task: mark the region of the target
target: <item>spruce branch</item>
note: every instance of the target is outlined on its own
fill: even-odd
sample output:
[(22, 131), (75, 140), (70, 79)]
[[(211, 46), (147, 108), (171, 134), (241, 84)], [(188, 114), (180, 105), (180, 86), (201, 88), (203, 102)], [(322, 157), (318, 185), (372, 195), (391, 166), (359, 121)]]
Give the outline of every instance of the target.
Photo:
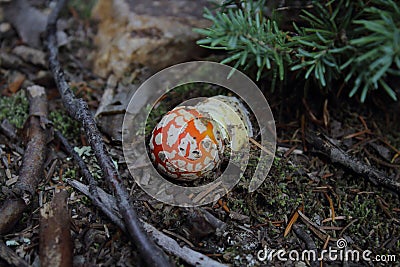
[(400, 8), (397, 2), (393, 0), (372, 0), (367, 2), (360, 0), (345, 0), (317, 1), (313, 0), (311, 8), (303, 9), (299, 25), (293, 25), (294, 32), (283, 31), (284, 26), (279, 24), (277, 20), (265, 17), (262, 12), (270, 2), (266, 1), (234, 1), (236, 5), (223, 4), (220, 10), (216, 11), (205, 10), (204, 17), (212, 22), (212, 26), (206, 29), (195, 29), (206, 37), (197, 42), (205, 48), (226, 50), (229, 55), (220, 63), (233, 63), (235, 68), (241, 68), (248, 70), (257, 69), (257, 80), (270, 74), (273, 91), (275, 82), (286, 80), (287, 72), (291, 71), (301, 75), (296, 77), (305, 77), (300, 82), (312, 81), (322, 89), (332, 90), (336, 84), (346, 82), (349, 87), (349, 98), (359, 93), (361, 102), (365, 102), (368, 91), (380, 89), (386, 92), (393, 100), (397, 100), (396, 94), (387, 81), (391, 76), (400, 76)]
[(247, 10), (238, 9), (234, 10), (230, 9), (225, 13), (219, 12), (214, 15), (210, 10), (206, 9), (204, 17), (212, 21), (213, 27), (206, 29), (196, 29), (197, 32), (208, 37), (198, 41), (198, 44), (206, 48), (228, 50), (229, 56), (220, 63), (226, 63), (235, 62), (234, 68), (242, 67), (247, 68), (255, 65), (258, 69), (257, 74), (257, 80), (260, 78), (264, 69), (271, 70), (279, 75), (279, 79), (283, 81), (285, 74), (285, 65), (291, 60), (290, 55), (291, 49), (287, 44), (287, 33), (280, 30), (276, 22), (264, 18), (259, 10), (245, 9)]
[(382, 87), (392, 99), (397, 100), (395, 92), (387, 83), (384, 79), (389, 75), (400, 76), (400, 8), (397, 3), (391, 0), (375, 0), (371, 2), (375, 5), (365, 9), (365, 18), (353, 21), (356, 27), (354, 31), (360, 33), (360, 37), (350, 40), (350, 44), (354, 47), (355, 55), (349, 59), (353, 63), (348, 67), (350, 70), (345, 80), (355, 79), (354, 86), (349, 95), (352, 96), (361, 88), (361, 101), (364, 101), (369, 90), (375, 90)]

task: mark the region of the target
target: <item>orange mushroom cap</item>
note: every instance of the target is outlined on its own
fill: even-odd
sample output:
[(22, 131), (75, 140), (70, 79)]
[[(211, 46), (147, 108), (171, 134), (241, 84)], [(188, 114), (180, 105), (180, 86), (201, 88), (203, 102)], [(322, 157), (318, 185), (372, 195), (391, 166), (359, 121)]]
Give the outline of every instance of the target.
[(158, 170), (170, 177), (178, 180), (187, 181), (194, 180), (209, 174), (220, 164), (221, 158), (224, 148), (224, 143), (221, 136), (221, 130), (216, 122), (196, 110), (196, 108), (187, 106), (180, 106), (167, 113), (154, 129), (152, 133), (149, 146), (150, 150), (150, 155)]

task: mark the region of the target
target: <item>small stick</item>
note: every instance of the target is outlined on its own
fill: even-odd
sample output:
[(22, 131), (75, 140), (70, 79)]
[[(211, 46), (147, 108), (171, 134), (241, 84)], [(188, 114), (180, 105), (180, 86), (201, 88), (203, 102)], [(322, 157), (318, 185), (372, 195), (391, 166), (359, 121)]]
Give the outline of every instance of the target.
[(27, 121), (28, 129), (28, 141), (24, 155), (21, 168), (19, 172), (19, 177), (17, 183), (14, 187), (13, 191), (18, 195), (22, 197), (26, 192), (29, 193), (29, 201), (31, 200), (42, 177), (43, 173), (43, 166), (46, 154), (46, 150), (47, 136), (44, 125), (47, 120), (47, 101), (44, 88), (40, 86), (35, 85), (27, 88), (29, 103), (30, 101), (29, 113), (29, 117)]
[(30, 104), (29, 113), (29, 117), (27, 121), (28, 137), (28, 143), (22, 159), (22, 166), (19, 172), (19, 177), (13, 189), (13, 190), (19, 198), (15, 199), (10, 199), (4, 202), (0, 208), (0, 234), (4, 234), (12, 230), (14, 226), (22, 216), (23, 212), (27, 209), (31, 201), (42, 176), (44, 160), (45, 160), (46, 144), (47, 135), (46, 131), (42, 125), (47, 119), (47, 101), (44, 88), (39, 86), (31, 86), (27, 88), (28, 97)]
[(98, 198), (97, 185), (97, 183), (91, 174), (88, 168), (83, 160), (73, 148), (69, 143), (67, 139), (58, 131), (55, 131), (55, 136), (60, 140), (63, 145), (65, 149), (73, 158), (78, 165), (81, 170), (83, 175), (89, 184), (89, 186), (91, 193), (92, 194), (97, 198)]
[(66, 81), (65, 76), (58, 58), (58, 50), (56, 34), (57, 32), (57, 24), (58, 16), (67, 0), (60, 0), (50, 14), (48, 19), (47, 28), (47, 47), (49, 55), (49, 66), (62, 99), (63, 104), (70, 116), (81, 123), (85, 131), (87, 139), (95, 154), (97, 161), (110, 188), (115, 193), (117, 200), (117, 205), (121, 214), (124, 219), (125, 225), (131, 238), (143, 260), (150, 266), (172, 266), (166, 254), (148, 237), (143, 229), (136, 212), (131, 205), (127, 189), (123, 185), (122, 180), (111, 159), (95, 122), (89, 110), (87, 103), (82, 99), (77, 99)]
[[(299, 210), (297, 211), (300, 216), (300, 218), (306, 225), (320, 240), (325, 241), (328, 235), (328, 233), (320, 227), (313, 222), (305, 215)], [(330, 241), (337, 241), (337, 239), (332, 237), (331, 236)]]
[[(318, 258), (318, 254), (317, 248), (314, 241), (312, 239), (299, 225), (295, 224), (292, 227), (292, 228), (295, 233), (306, 245), (307, 249), (311, 251), (311, 250), (314, 251), (317, 260)], [(316, 260), (311, 260), (311, 265), (312, 267), (316, 267), (319, 266), (318, 261)]]
[[(209, 266), (222, 267), (226, 266), (198, 252), (193, 250), (186, 246), (181, 247), (175, 240), (169, 237), (151, 225), (143, 221), (144, 228), (153, 238), (157, 243), (160, 246), (166, 251), (180, 258), (186, 262), (193, 266)], [(110, 213), (114, 213), (117, 217), (119, 213), (117, 208), (116, 201), (114, 197), (105, 192), (100, 188), (98, 188), (99, 194), (104, 207), (102, 208), (108, 209)], [(71, 179), (66, 179), (67, 183), (84, 194), (93, 201), (93, 196), (90, 194), (88, 186), (83, 184), (78, 181)], [(93, 204), (97, 205), (96, 203)]]
[(23, 212), (27, 209), (28, 206), (25, 203), (21, 198), (16, 198), (18, 199), (9, 199), (4, 202), (0, 208), (0, 235), (10, 232), (22, 216)]
[(386, 174), (368, 165), (353, 157), (344, 151), (332, 141), (332, 140), (325, 136), (320, 137), (313, 133), (308, 135), (307, 141), (313, 146), (324, 154), (325, 154), (330, 158), (332, 162), (341, 164), (343, 166), (366, 178), (375, 185), (379, 184), (394, 191), (398, 194), (400, 194), (400, 183), (386, 176)]
[(13, 266), (22, 267), (29, 267), (29, 264), (24, 260), (19, 257), (13, 250), (8, 247), (1, 241), (0, 242), (0, 258), (1, 258), (7, 262), (9, 264)]
[[(46, 132), (44, 124), (47, 120), (47, 101), (44, 88), (39, 86), (31, 86), (27, 88), (28, 97), (30, 104), (29, 113), (29, 117), (27, 121), (28, 133), (28, 140), (27, 147), (24, 154), (18, 180), (13, 189), (13, 190), (20, 198), (6, 200), (0, 208), (1, 219), (0, 220), (0, 234), (6, 233), (12, 230), (14, 226), (19, 220), (31, 201), (42, 176), (43, 166), (45, 158), (46, 146)], [(11, 265), (24, 267), (29, 265), (14, 252), (10, 249), (2, 242), (0, 242), (0, 257)]]
[[(120, 218), (122, 216), (118, 216), (111, 212), (107, 207), (101, 200), (105, 199), (100, 197), (100, 194), (106, 194), (102, 189), (97, 187), (97, 183), (96, 182), (82, 158), (78, 154), (72, 147), (64, 136), (60, 132), (56, 131), (55, 133), (56, 137), (60, 140), (63, 145), (65, 149), (73, 158), (80, 168), (84, 177), (89, 184), (89, 190), (88, 194), (91, 195), (91, 198), (95, 205), (103, 211), (105, 215), (111, 219), (120, 229), (126, 232), (126, 229), (124, 223)], [(77, 189), (80, 191), (82, 189)]]
[(258, 142), (251, 137), (249, 137), (249, 139), (252, 143), (265, 152), (271, 156), (274, 156), (274, 154), (265, 147), (263, 146)]

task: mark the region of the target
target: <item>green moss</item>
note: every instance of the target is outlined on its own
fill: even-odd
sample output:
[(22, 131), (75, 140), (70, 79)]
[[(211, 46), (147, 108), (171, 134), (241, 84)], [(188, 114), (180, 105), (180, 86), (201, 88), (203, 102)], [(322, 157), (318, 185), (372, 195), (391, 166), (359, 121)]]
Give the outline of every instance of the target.
[(76, 178), (76, 174), (77, 170), (74, 168), (70, 168), (66, 169), (63, 173), (62, 178), (65, 182), (65, 179), (70, 178), (70, 179), (74, 179)]
[[(90, 146), (84, 146), (80, 147), (74, 147), (74, 149), (83, 160), (86, 164), (91, 174), (95, 180), (100, 180), (102, 177), (102, 172), (100, 167), (97, 163), (97, 160), (95, 156), (93, 151)], [(118, 170), (118, 166), (114, 166), (117, 168)], [(114, 164), (116, 164), (114, 160)]]
[(53, 122), (54, 128), (61, 132), (66, 139), (75, 139), (79, 136), (80, 132), (80, 125), (79, 123), (68, 116), (65, 111), (51, 111), (49, 115), (49, 119)]
[(388, 253), (391, 251), (380, 245), (390, 236), (397, 236), (399, 229), (388, 220), (386, 215), (378, 206), (375, 194), (361, 194), (359, 195), (347, 195), (347, 200), (343, 205), (342, 209), (339, 209), (343, 214), (351, 217), (357, 220), (345, 231), (358, 241), (361, 248), (373, 250), (376, 253)]
[(22, 128), (28, 116), (29, 108), (29, 103), (24, 91), (21, 90), (9, 97), (0, 97), (0, 121), (6, 119), (13, 125), (18, 128)]

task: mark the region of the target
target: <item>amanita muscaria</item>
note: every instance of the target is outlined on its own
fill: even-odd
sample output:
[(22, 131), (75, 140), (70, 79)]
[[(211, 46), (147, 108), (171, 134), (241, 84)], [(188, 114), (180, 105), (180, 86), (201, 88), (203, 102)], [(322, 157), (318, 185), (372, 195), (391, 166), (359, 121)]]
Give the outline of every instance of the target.
[[(151, 158), (159, 171), (173, 179), (184, 181), (192, 181), (209, 175), (220, 165), (225, 146), (229, 145), (231, 149), (238, 150), (248, 141), (248, 137), (252, 135), (252, 128), (248, 112), (240, 100), (235, 97), (225, 96), (221, 95), (207, 98), (193, 106), (178, 106), (166, 114), (154, 129), (151, 136), (149, 145)], [(229, 135), (229, 129), (235, 128), (235, 138), (232, 139)]]

